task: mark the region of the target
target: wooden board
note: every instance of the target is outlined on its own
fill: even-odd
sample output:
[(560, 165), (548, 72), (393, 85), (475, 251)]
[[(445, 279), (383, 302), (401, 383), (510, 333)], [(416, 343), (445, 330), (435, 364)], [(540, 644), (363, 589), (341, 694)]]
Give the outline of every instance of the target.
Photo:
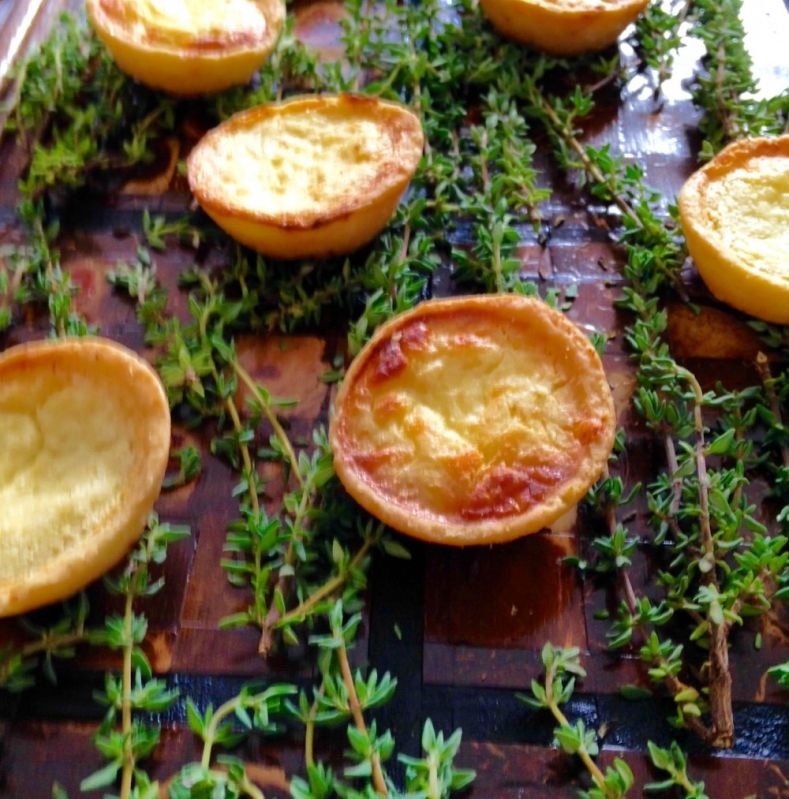
[[(457, 550), (411, 543), (411, 563), (380, 559), (374, 563), (365, 628), (355, 657), (399, 679), (398, 699), (378, 713), (381, 725), (390, 726), (402, 749), (416, 754), (422, 720), (429, 715), (446, 732), (459, 725), (465, 731), (460, 763), (477, 769), (479, 777), (467, 795), (480, 799), (574, 797), (580, 773), (577, 763), (551, 748), (551, 723), (515, 699), (540, 672), (539, 651), (545, 641), (581, 647), (589, 676), (569, 710), (595, 728), (606, 727), (603, 760), (623, 753), (641, 784), (652, 779), (644, 754), (647, 738), (665, 743), (672, 737), (661, 702), (627, 703), (618, 696), (619, 685), (640, 681), (635, 659), (606, 651), (605, 624), (594, 615), (616, 601), (606, 587), (581, 582), (562, 557), (587, 552), (594, 531), (581, 515), (553, 531), (500, 547)], [(196, 483), (162, 497), (157, 508), (165, 520), (191, 524), (193, 537), (174, 546), (166, 567), (167, 591), (145, 609), (152, 624), (146, 646), (156, 670), (202, 704), (224, 700), (251, 676), (308, 680), (313, 670), (302, 650), (281, 653), (264, 664), (257, 654), (254, 630), (219, 631), (219, 619), (244, 607), (245, 597), (229, 585), (218, 566), (227, 526), (237, 512), (230, 469), (210, 454), (207, 434), (178, 431), (202, 450), (205, 469)], [(595, 222), (597, 214), (558, 176), (544, 145), (536, 161), (555, 191), (543, 214), (555, 224), (547, 247), (538, 243), (525, 226), (521, 254), (523, 275), (561, 288), (577, 284), (578, 296), (568, 313), (580, 326), (615, 333), (604, 359), (622, 423), (636, 444), (621, 467), (628, 483), (649, 479), (660, 457), (628, 403), (635, 379), (621, 334), (624, 321), (613, 307), (624, 255)], [(56, 778), (76, 797), (80, 779), (102, 764), (90, 738), (101, 712), (90, 697), (112, 659), (90, 652), (61, 667), (59, 686), (1, 698), (0, 797), (47, 797)], [(765, 678), (766, 668), (787, 658), (788, 618), (776, 614), (734, 637), (732, 654), (738, 739), (734, 751), (718, 756), (683, 734), (679, 741), (691, 749), (694, 774), (706, 781), (711, 797), (789, 797), (789, 711), (786, 694)], [(66, 224), (61, 242), (63, 265), (80, 288), (76, 307), (105, 334), (143, 352), (143, 336), (130, 304), (112, 292), (105, 277), (118, 261), (131, 260), (140, 241), (140, 210), (179, 215), (191, 200), (181, 187), (154, 196), (87, 197)], [(671, 199), (694, 166), (697, 113), (681, 83), (691, 75), (699, 53), (685, 48), (659, 108), (641, 76), (635, 76), (620, 95), (610, 94), (586, 133), (589, 144), (609, 142), (645, 167), (648, 181)], [(247, 337), (238, 342), (243, 364), (275, 394), (300, 400), (286, 415), (298, 435), (326, 418), (331, 392), (319, 376), (329, 368), (343, 331), (328, 329), (310, 335)], [(698, 374), (709, 383), (721, 378), (734, 385), (754, 379), (748, 362), (756, 345), (739, 320), (712, 302), (695, 275), (689, 274), (689, 289), (721, 326), (719, 350), (685, 335), (680, 309), (672, 315), (674, 340)], [(789, 40), (789, 19), (780, 0), (749, 0), (745, 4), (747, 24), (761, 31), (752, 43), (760, 78), (786, 82), (789, 72), (776, 30)], [(249, 743), (242, 752), (275, 797), (287, 795), (285, 776), (302, 768), (299, 741)], [(0, 147), (0, 245), (19, 241), (16, 182), (24, 167), (24, 154), (7, 140)], [(166, 735), (152, 772), (163, 780), (197, 751), (180, 704), (162, 719)], [(321, 2), (299, 6), (299, 33), (305, 40), (330, 48), (335, 46), (337, 4)], [(193, 262), (190, 251), (173, 247), (156, 259), (161, 279), (171, 291), (172, 312), (185, 316), (184, 296), (176, 291), (178, 274)], [(47, 335), (46, 319), (31, 317), (0, 336), (0, 348)], [(655, 569), (646, 546), (638, 551), (633, 571), (638, 586), (647, 585)], [(20, 19), (17, 6), (3, 6), (1, 47), (9, 48), (11, 22)], [(47, 2), (38, 19), (37, 36), (48, 28), (60, 3)], [(639, 507), (632, 529), (647, 536), (646, 508)], [(449, 292), (447, 275), (439, 271), (433, 283), (437, 296)], [(765, 646), (756, 651), (752, 636), (761, 623)], [(341, 748), (338, 737), (320, 736), (321, 746)], [(100, 588), (90, 591), (97, 607), (105, 602)], [(2, 635), (13, 637), (13, 625), (5, 623)]]

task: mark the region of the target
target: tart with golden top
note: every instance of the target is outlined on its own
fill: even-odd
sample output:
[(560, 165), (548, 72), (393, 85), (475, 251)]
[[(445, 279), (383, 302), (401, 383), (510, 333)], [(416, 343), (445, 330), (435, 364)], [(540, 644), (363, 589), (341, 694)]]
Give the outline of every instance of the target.
[(281, 259), (328, 256), (348, 253), (367, 243), (379, 233), (394, 212), (420, 161), (424, 140), (419, 118), (402, 105), (371, 98), (345, 94), (302, 96), (240, 112), (205, 135), (188, 158), (189, 184), (199, 204), (231, 237), (266, 255)]
[(505, 37), (523, 43), (550, 54), (571, 56), (604, 49), (614, 44), (620, 34), (648, 5), (649, 0), (481, 0), (482, 9), (495, 28)]
[(740, 310), (771, 322), (789, 325), (789, 134), (778, 137), (746, 139), (731, 144), (687, 180), (679, 195), (680, 219), (690, 253), (702, 278), (714, 296)]
[(427, 541), (458, 546), (502, 542), (541, 530), (571, 509), (603, 471), (613, 445), (615, 426), (613, 399), (599, 357), (588, 339), (562, 314), (536, 299), (507, 295), (491, 295), (429, 301), (383, 325), (352, 363), (339, 391), (330, 429), (336, 471), (348, 491), (364, 508), (395, 529)]
[(0, 616), (19, 613), (69, 596), (114, 566), (140, 536), (159, 490), (168, 459), (170, 440), (170, 415), (165, 392), (154, 370), (134, 353), (108, 340), (87, 338), (40, 342), (13, 347), (0, 355), (0, 595)]
[(94, 28), (112, 55), (120, 69), (150, 87), (185, 96), (212, 93), (247, 82), (268, 57), (275, 45), (285, 20), (284, 0), (87, 0), (87, 12)]

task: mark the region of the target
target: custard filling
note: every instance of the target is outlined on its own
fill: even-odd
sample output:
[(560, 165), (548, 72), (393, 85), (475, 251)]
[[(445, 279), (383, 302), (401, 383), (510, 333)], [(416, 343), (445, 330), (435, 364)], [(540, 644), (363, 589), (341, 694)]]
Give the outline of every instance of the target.
[(372, 120), (351, 116), (342, 108), (329, 106), (310, 109), (298, 114), (272, 114), (247, 127), (232, 129), (226, 136), (217, 136), (201, 155), (201, 174), (207, 177), (203, 189), (209, 196), (231, 194), (234, 206), (253, 214), (272, 214), (295, 215), (317, 213), (365, 190), (375, 181), (384, 163), (391, 162), (392, 143), (384, 127)]
[(746, 164), (710, 181), (707, 190), (706, 204), (709, 209), (709, 222), (726, 247), (751, 268), (789, 284), (789, 157), (781, 156), (751, 158)]
[(108, 385), (98, 386), (92, 379), (76, 374), (64, 379), (41, 376), (21, 384), (8, 383), (0, 388), (0, 524), (0, 538), (6, 556), (0, 560), (0, 582), (17, 581), (68, 550), (89, 529), (99, 526), (122, 501), (125, 486), (132, 477), (135, 460), (133, 448), (134, 435), (128, 420), (134, 409)]
[(418, 319), (379, 345), (346, 398), (341, 436), (348, 442), (348, 454), (357, 472), (399, 506), (458, 521), (473, 521), (521, 514), (550, 497), (572, 476), (585, 445), (599, 436), (604, 426), (597, 409), (590, 406), (580, 364), (565, 342), (541, 336), (536, 344), (529, 326), (510, 326), (502, 319), (471, 313), (431, 320), (430, 329)]
[(267, 25), (264, 13), (255, 0), (101, 0), (101, 7), (108, 15), (130, 29), (135, 38), (168, 45), (207, 48), (248, 45), (265, 38)]

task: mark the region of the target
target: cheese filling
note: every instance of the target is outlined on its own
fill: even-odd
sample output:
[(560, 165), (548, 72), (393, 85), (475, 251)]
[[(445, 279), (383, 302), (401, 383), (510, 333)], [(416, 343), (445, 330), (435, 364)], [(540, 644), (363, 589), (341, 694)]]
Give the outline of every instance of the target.
[(770, 157), (751, 158), (744, 166), (734, 169), (710, 182), (707, 191), (707, 207), (713, 209), (709, 221), (722, 241), (737, 257), (754, 269), (777, 278), (789, 286), (789, 157)]
[(521, 514), (557, 492), (574, 473), (581, 451), (604, 430), (599, 410), (591, 406), (582, 369), (575, 353), (562, 342), (543, 336), (536, 342), (528, 325), (520, 329), (484, 315), (464, 314), (459, 318), (431, 321), (430, 330), (418, 320), (381, 345), (369, 360), (346, 400), (342, 434), (357, 472), (398, 505), (455, 521), (469, 522)]
[(102, 6), (107, 13), (128, 25), (139, 38), (164, 44), (206, 47), (252, 43), (266, 37), (266, 20), (263, 11), (255, 0), (102, 0)]
[(234, 129), (225, 136), (217, 136), (201, 155), (201, 172), (206, 178), (204, 189), (208, 194), (231, 195), (235, 206), (256, 214), (310, 214), (335, 205), (362, 192), (375, 181), (384, 163), (391, 162), (392, 143), (384, 127), (372, 120), (349, 115), (341, 109), (332, 106), (311, 109), (298, 114), (274, 114), (261, 119), (253, 126)]

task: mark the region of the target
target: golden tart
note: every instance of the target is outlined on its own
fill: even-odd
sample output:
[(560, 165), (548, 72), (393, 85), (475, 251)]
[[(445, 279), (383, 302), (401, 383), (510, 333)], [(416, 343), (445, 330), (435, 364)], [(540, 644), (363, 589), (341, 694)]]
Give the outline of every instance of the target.
[(428, 541), (454, 545), (486, 544), (505, 541), (541, 530), (571, 509), (603, 471), (613, 444), (615, 428), (614, 401), (598, 356), (587, 337), (563, 315), (539, 300), (510, 295), (490, 295), (428, 301), (384, 324), (352, 363), (339, 390), (330, 429), (336, 472), (351, 495), (367, 510), (397, 530)]
[(556, 55), (573, 55), (604, 49), (613, 44), (622, 32), (648, 5), (649, 0), (480, 0), (483, 11), (496, 29), (505, 37), (531, 46), (539, 50)]
[(329, 256), (351, 252), (371, 240), (386, 225), (419, 164), (424, 138), (418, 117), (401, 105), (372, 98), (343, 94), (303, 96), (241, 112), (206, 134), (188, 158), (189, 184), (199, 204), (219, 225), (240, 242), (268, 256), (283, 259)]
[(744, 139), (731, 144), (687, 180), (679, 195), (680, 219), (690, 253), (702, 278), (714, 296), (740, 310), (774, 323), (789, 324), (789, 135), (772, 138)]
[(105, 339), (55, 339), (12, 347), (0, 355), (0, 531), (0, 616), (16, 614), (69, 596), (116, 565), (141, 533), (158, 494), (168, 459), (170, 440), (170, 415), (165, 393), (154, 370), (133, 352)]
[(120, 69), (150, 87), (179, 95), (195, 95), (215, 92), (247, 82), (265, 61), (273, 49), (285, 20), (284, 0), (87, 0), (87, 12), (94, 28), (112, 55)]

